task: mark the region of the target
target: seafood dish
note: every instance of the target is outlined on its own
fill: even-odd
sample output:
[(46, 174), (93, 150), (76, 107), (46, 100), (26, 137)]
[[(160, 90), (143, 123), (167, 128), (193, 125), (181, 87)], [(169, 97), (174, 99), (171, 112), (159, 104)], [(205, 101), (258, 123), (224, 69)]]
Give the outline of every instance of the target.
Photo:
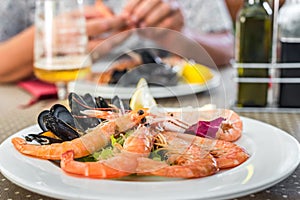
[(238, 114), (231, 110), (219, 109), (200, 111), (189, 110), (181, 112), (167, 112), (150, 108), (131, 109), (126, 103), (116, 96), (109, 103), (101, 97), (92, 97), (89, 93), (82, 96), (72, 92), (68, 97), (69, 107), (57, 104), (39, 114), (37, 121), (42, 133), (30, 134), (20, 137), (14, 137), (11, 141), (15, 149), (26, 156), (49, 160), (58, 161), (62, 170), (67, 174), (85, 177), (103, 179), (121, 178), (128, 176), (154, 176), (184, 178), (199, 178), (213, 175), (224, 169), (231, 169), (245, 162), (250, 156), (245, 149), (233, 143), (242, 137), (243, 123)]
[(175, 86), (182, 82), (190, 83), (190, 76), (186, 77), (187, 73), (183, 71), (192, 70), (194, 75), (202, 83), (204, 83), (212, 78), (213, 75), (209, 68), (202, 66), (200, 67), (194, 63), (186, 60), (177, 55), (162, 50), (152, 49), (141, 49), (139, 50), (135, 50), (122, 55), (113, 62), (106, 71), (99, 73), (93, 72), (89, 80), (101, 85), (105, 84), (112, 85), (117, 85), (121, 87), (135, 86), (141, 78), (146, 79), (150, 86)]

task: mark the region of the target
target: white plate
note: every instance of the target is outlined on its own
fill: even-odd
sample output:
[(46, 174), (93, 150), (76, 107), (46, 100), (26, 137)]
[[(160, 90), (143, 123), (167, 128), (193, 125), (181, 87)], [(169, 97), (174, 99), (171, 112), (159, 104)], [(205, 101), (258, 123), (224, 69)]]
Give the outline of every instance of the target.
[[(117, 95), (122, 99), (130, 99), (132, 95), (135, 91), (137, 87), (121, 87), (113, 85), (98, 85), (94, 83), (90, 82), (82, 81), (78, 81), (74, 82), (71, 82), (67, 85), (70, 92), (75, 92), (82, 95), (89, 93), (95, 96), (102, 96), (103, 98), (110, 99)], [(150, 88), (151, 93), (154, 98), (161, 98), (181, 96), (203, 92), (212, 89), (216, 87), (220, 84), (220, 75), (217, 71), (211, 70), (213, 74), (213, 78), (208, 81), (204, 84), (192, 84), (180, 83), (175, 86), (166, 86), (162, 87), (152, 86)]]
[(69, 176), (49, 161), (37, 159), (22, 155), (16, 151), (10, 141), (12, 137), (24, 135), (38, 131), (37, 126), (33, 126), (19, 132), (6, 140), (0, 147), (0, 168), (3, 175), (16, 184), (27, 189), (40, 194), (61, 199), (82, 199), (86, 200), (95, 199), (199, 199), (225, 199), (238, 197), (262, 190), (271, 186), (286, 178), (295, 170), (299, 163), (300, 159), (300, 149), (298, 141), (284, 131), (270, 125), (254, 120), (247, 118), (242, 118), (245, 125), (243, 136), (237, 143), (245, 148), (252, 156), (243, 164), (233, 169), (220, 172), (212, 176), (196, 179), (181, 180), (175, 179), (162, 179), (159, 181), (131, 181), (109, 180), (101, 180)]

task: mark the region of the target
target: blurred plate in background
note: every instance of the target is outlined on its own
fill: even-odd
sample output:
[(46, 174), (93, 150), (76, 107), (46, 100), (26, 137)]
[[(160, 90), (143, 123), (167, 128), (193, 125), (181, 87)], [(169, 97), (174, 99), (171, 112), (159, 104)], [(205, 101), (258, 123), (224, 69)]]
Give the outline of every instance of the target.
[[(199, 93), (202, 92), (207, 91), (216, 87), (220, 84), (220, 80), (221, 76), (220, 76), (219, 72), (212, 70), (213, 77), (204, 84), (197, 84), (179, 83), (175, 86), (168, 86), (164, 87), (158, 86), (150, 86), (150, 91), (154, 98), (163, 98), (181, 96)], [(95, 96), (102, 96), (103, 98), (110, 99), (117, 95), (122, 99), (130, 99), (132, 95), (135, 91), (137, 87), (120, 87), (117, 85), (103, 85), (92, 82), (86, 81), (77, 81), (69, 83), (68, 87), (70, 92), (75, 92), (82, 95), (89, 93)]]

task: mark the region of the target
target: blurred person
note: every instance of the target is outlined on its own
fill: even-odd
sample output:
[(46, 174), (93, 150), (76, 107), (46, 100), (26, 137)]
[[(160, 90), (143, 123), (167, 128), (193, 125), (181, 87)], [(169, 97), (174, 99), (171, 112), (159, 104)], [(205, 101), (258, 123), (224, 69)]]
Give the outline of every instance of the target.
[(221, 66), (229, 64), (234, 55), (234, 37), (232, 28), (233, 28), (232, 22), (227, 8), (224, 0), (216, 0), (212, 1), (202, 0), (193, 1), (193, 0), (187, 1), (182, 1), (183, 10), (185, 11), (185, 20), (186, 24), (185, 28), (183, 32), (186, 36), (198, 42), (206, 50), (213, 60), (217, 66)]
[(137, 24), (137, 27), (157, 27), (166, 28), (179, 31), (185, 36), (199, 43), (209, 54), (217, 66), (227, 65), (233, 57), (234, 51), (234, 39), (232, 31), (232, 22), (224, 0), (219, 0), (210, 1), (204, 0), (186, 0), (182, 1), (168, 0), (131, 0), (127, 1), (113, 0), (109, 0), (110, 3), (116, 5), (115, 1), (125, 4), (124, 9), (122, 14), (128, 18), (127, 23)]
[[(35, 0), (26, 0), (20, 1), (6, 0), (2, 0), (0, 4), (0, 16), (1, 20), (0, 27), (0, 83), (16, 82), (25, 78), (32, 76), (33, 72), (33, 59), (34, 37), (34, 18)], [(88, 50), (91, 50), (105, 39), (95, 37), (105, 32), (117, 32), (123, 29), (125, 25), (124, 20), (121, 16), (104, 17), (95, 7), (90, 6), (85, 8), (87, 34), (89, 38)], [(106, 51), (108, 51), (112, 48), (114, 44), (106, 45)], [(116, 44), (121, 41), (114, 41)], [(121, 40), (123, 38), (117, 38)]]
[[(223, 65), (228, 64), (233, 55), (233, 37), (231, 31), (231, 22), (223, 0), (208, 1), (204, 0), (191, 0), (179, 1), (179, 7), (176, 0), (107, 0), (102, 2), (114, 10), (111, 17), (105, 17), (94, 7), (90, 7), (86, 9), (87, 29), (87, 33), (89, 37), (89, 50), (93, 50), (108, 37), (102, 38), (96, 37), (104, 33), (108, 33), (117, 34), (125, 29), (132, 28), (160, 27), (174, 30), (180, 32), (201, 44), (213, 59), (217, 65)], [(2, 0), (0, 7), (1, 18), (3, 19), (0, 25), (0, 82), (14, 82), (25, 78), (32, 75), (33, 63), (33, 46), (34, 30), (33, 21), (35, 0), (18, 1), (6, 0)], [(123, 37), (118, 37), (110, 42), (105, 42), (104, 51), (108, 52), (115, 46), (122, 42)], [(95, 2), (92, 0), (87, 0), (90, 2)]]

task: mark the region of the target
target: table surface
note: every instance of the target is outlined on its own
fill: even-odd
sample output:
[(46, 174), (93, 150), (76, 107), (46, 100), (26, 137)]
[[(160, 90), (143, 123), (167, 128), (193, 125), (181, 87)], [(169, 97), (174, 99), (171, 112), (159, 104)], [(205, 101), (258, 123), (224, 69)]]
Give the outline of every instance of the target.
[[(20, 130), (31, 125), (36, 124), (36, 119), (39, 112), (44, 109), (48, 108), (55, 103), (55, 100), (43, 100), (26, 109), (20, 108), (30, 100), (31, 96), (26, 92), (14, 85), (0, 85), (0, 109), (1, 113), (0, 118), (0, 143), (2, 143), (6, 138)], [(207, 92), (191, 96), (186, 96), (175, 99), (176, 98), (159, 99), (158, 103), (167, 107), (195, 105), (195, 100), (197, 105), (203, 105), (209, 103), (213, 103), (220, 107), (229, 107), (234, 99), (235, 95), (235, 86), (232, 81), (233, 73), (233, 68), (227, 67), (220, 70), (222, 79), (221, 84), (219, 87)], [(251, 199), (272, 200), (283, 199), (296, 200), (300, 199), (300, 167), (298, 167), (288, 178), (272, 187), (257, 193), (238, 198), (242, 200)], [(268, 123), (286, 131), (300, 141), (300, 114), (294, 113), (278, 113), (256, 112), (239, 112), (239, 115), (255, 119)], [(7, 179), (0, 173), (0, 199), (6, 200), (25, 199), (45, 200), (54, 199), (37, 194), (22, 188), (14, 184)]]

